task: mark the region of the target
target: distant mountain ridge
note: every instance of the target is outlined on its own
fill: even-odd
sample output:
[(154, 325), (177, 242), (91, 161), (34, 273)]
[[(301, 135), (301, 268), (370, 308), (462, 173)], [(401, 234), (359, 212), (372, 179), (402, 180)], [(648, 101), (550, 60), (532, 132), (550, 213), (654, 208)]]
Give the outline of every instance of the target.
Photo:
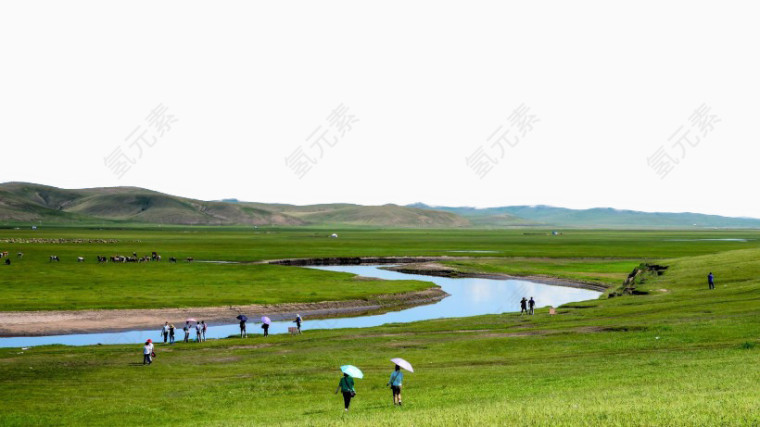
[(681, 227), (760, 228), (760, 219), (752, 218), (741, 218), (685, 212), (681, 213), (647, 212), (608, 208), (572, 209), (542, 205), (526, 206), (528, 205), (485, 208), (463, 207), (429, 206), (419, 202), (408, 206), (424, 209), (432, 209), (454, 213), (470, 220), (473, 226), (495, 226), (518, 225), (537, 225), (567, 227), (637, 227), (670, 228)]
[(225, 201), (204, 201), (175, 196), (135, 187), (120, 187), (77, 189), (71, 190), (36, 184), (19, 182), (0, 183), (0, 224), (25, 222), (68, 223), (136, 222), (141, 223), (187, 225), (265, 225), (288, 226), (315, 225), (398, 227), (461, 227), (470, 225), (469, 221), (455, 214), (435, 210), (411, 208), (396, 205), (368, 206), (345, 204), (302, 206), (241, 202), (236, 199)]
[(153, 224), (199, 225), (343, 226), (395, 227), (404, 228), (458, 228), (465, 227), (488, 228), (519, 227), (598, 227), (687, 228), (701, 227), (740, 228), (760, 228), (760, 219), (738, 218), (692, 213), (652, 213), (608, 208), (572, 209), (541, 205), (535, 206), (510, 206), (487, 208), (432, 206), (421, 203), (404, 206), (392, 204), (374, 206), (340, 203), (301, 206), (286, 204), (246, 202), (231, 198), (220, 201), (204, 201), (176, 196), (136, 187), (116, 187), (77, 189), (65, 189), (30, 183), (10, 182), (0, 184), (0, 224), (37, 223), (83, 224), (90, 223), (122, 223), (129, 222)]

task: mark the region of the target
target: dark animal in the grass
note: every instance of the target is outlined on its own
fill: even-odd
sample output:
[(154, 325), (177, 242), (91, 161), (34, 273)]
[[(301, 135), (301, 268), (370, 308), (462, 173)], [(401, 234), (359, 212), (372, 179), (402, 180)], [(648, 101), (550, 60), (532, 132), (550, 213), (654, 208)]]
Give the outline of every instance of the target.
[(81, 257), (77, 257), (77, 262), (84, 262), (85, 260), (85, 258), (80, 256)]
[(193, 262), (194, 258), (193, 260), (193, 257), (187, 257), (187, 262)]
[(169, 263), (176, 263), (177, 261), (178, 260), (174, 257), (170, 257), (169, 261), (171, 262)]
[(58, 256), (56, 255), (51, 255), (49, 261), (50, 262), (54, 261), (59, 262), (60, 260)]

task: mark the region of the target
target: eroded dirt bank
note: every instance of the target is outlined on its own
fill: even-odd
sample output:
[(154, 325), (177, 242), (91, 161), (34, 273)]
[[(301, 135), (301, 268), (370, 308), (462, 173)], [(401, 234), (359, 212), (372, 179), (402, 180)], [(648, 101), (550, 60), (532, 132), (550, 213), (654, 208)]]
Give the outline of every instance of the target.
[(387, 311), (404, 307), (434, 303), (449, 295), (437, 287), (433, 287), (426, 290), (396, 294), (381, 295), (362, 300), (332, 301), (309, 303), (294, 303), (263, 305), (249, 305), (218, 307), (107, 310), (5, 312), (0, 312), (0, 336), (35, 336), (119, 331), (155, 328), (157, 332), (166, 320), (181, 328), (186, 318), (204, 320), (212, 325), (235, 323), (237, 314), (246, 314), (252, 321), (266, 314), (274, 320), (291, 319), (298, 313), (307, 318), (321, 318), (375, 311)]

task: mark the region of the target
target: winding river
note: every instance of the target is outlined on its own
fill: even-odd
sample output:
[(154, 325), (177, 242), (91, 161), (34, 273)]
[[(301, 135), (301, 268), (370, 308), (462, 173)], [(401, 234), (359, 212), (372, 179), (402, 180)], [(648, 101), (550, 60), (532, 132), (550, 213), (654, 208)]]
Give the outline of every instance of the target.
[[(462, 317), (520, 311), (519, 301), (523, 297), (536, 299), (536, 308), (551, 306), (556, 307), (566, 303), (593, 299), (600, 297), (600, 292), (577, 288), (544, 284), (526, 280), (471, 278), (452, 278), (402, 273), (383, 269), (379, 266), (363, 265), (331, 266), (310, 267), (323, 270), (349, 273), (388, 280), (421, 280), (435, 283), (451, 295), (434, 304), (413, 307), (381, 314), (321, 319), (304, 319), (303, 330), (371, 327), (391, 323), (404, 323), (432, 319)], [(153, 330), (137, 330), (116, 332), (27, 337), (12, 337), (0, 338), (0, 347), (25, 347), (54, 344), (79, 345), (143, 343), (148, 337), (158, 341), (160, 324)], [(209, 326), (206, 338), (223, 338), (240, 333), (237, 321), (230, 324)], [(287, 333), (287, 328), (294, 325), (291, 319), (279, 321), (273, 319), (269, 334)], [(262, 331), (252, 318), (248, 325), (249, 336), (261, 335)], [(183, 331), (177, 330), (177, 342), (183, 338)]]

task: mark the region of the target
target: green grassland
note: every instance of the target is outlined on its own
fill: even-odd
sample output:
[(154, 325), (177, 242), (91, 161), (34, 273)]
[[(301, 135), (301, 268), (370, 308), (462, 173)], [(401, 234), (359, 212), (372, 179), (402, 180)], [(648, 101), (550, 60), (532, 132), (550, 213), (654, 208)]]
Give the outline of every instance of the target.
[[(599, 231), (565, 230), (562, 236), (551, 236), (548, 231), (498, 230), (388, 230), (340, 229), (338, 239), (328, 238), (329, 233), (318, 229), (267, 229), (198, 227), (94, 229), (64, 227), (33, 230), (0, 229), (0, 250), (11, 253), (12, 266), (0, 265), (1, 310), (186, 307), (288, 302), (305, 302), (352, 299), (387, 293), (422, 289), (428, 285), (417, 282), (359, 282), (349, 276), (277, 266), (237, 264), (231, 265), (183, 262), (190, 256), (196, 260), (253, 261), (293, 257), (408, 256), (473, 256), (484, 260), (458, 262), (457, 266), (468, 271), (501, 272), (520, 275), (545, 274), (585, 281), (597, 281), (607, 285), (617, 284), (640, 261), (676, 256), (705, 254), (741, 248), (760, 247), (760, 231)], [(123, 264), (97, 264), (96, 256), (127, 255), (148, 255), (155, 250), (163, 256), (161, 263)], [(707, 238), (735, 238), (756, 239), (745, 242), (691, 240)], [(64, 238), (64, 243), (17, 243), (32, 239), (45, 242)], [(78, 239), (85, 241), (107, 240), (117, 243), (72, 243)], [(49, 262), (50, 254), (60, 256), (60, 263)], [(169, 264), (168, 257), (179, 258), (178, 264)], [(24, 252), (24, 258), (16, 259), (16, 252)], [(80, 255), (86, 259), (84, 263), (75, 262)]]
[(464, 273), (494, 273), (518, 276), (534, 276), (539, 275), (602, 285), (606, 287), (612, 287), (623, 282), (632, 269), (640, 264), (641, 259), (629, 259), (569, 258), (484, 258), (478, 260), (446, 261), (441, 263)]
[[(236, 231), (218, 231), (198, 239), (196, 233), (120, 230), (106, 233), (136, 240), (165, 252), (187, 247), (188, 255), (213, 259), (256, 259), (292, 256), (405, 255), (445, 255), (447, 250), (498, 250), (502, 263), (489, 252), (483, 258), (452, 263), (463, 270), (574, 276), (613, 285), (641, 260), (654, 260), (670, 267), (663, 276), (646, 276), (637, 288), (646, 294), (585, 301), (562, 306), (554, 317), (540, 309), (535, 316), (508, 314), (396, 324), (357, 330), (306, 331), (302, 336), (214, 340), (204, 344), (158, 345), (156, 364), (141, 367), (141, 346), (41, 347), (26, 350), (0, 348), (0, 425), (391, 425), (760, 425), (760, 362), (760, 249), (757, 242), (665, 241), (672, 239), (759, 237), (749, 232), (570, 232), (556, 238), (513, 231), (493, 233), (453, 232), (341, 231), (339, 240), (310, 236), (311, 231), (270, 231), (257, 240)], [(349, 414), (343, 414), (341, 397), (332, 394), (339, 380), (337, 365), (349, 363), (363, 368), (366, 379), (357, 380), (358, 395)], [(404, 407), (393, 407), (386, 383), (392, 367), (390, 357), (403, 357), (414, 364), (416, 372), (404, 378)], [(716, 275), (716, 290), (708, 291), (705, 276), (709, 270)], [(72, 235), (99, 231), (68, 230)]]

